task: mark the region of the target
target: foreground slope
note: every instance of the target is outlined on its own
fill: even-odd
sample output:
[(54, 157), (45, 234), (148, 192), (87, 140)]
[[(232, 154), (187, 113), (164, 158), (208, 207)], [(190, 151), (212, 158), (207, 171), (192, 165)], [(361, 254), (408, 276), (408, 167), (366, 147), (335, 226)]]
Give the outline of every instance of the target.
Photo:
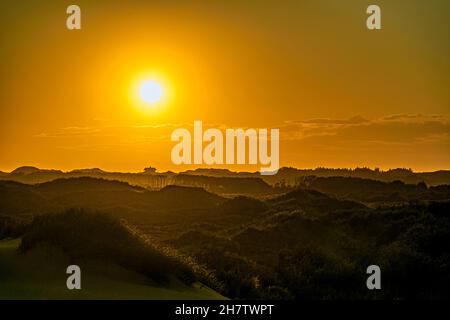
[(82, 268), (82, 289), (69, 291), (66, 287), (66, 278), (65, 269), (69, 263), (62, 254), (51, 250), (41, 249), (25, 254), (19, 253), (20, 239), (10, 239), (0, 241), (0, 300), (9, 299), (224, 299), (221, 295), (205, 286), (198, 283), (188, 286), (179, 281), (173, 280), (164, 286), (156, 284), (138, 273), (110, 264), (106, 265), (99, 262), (89, 264)]

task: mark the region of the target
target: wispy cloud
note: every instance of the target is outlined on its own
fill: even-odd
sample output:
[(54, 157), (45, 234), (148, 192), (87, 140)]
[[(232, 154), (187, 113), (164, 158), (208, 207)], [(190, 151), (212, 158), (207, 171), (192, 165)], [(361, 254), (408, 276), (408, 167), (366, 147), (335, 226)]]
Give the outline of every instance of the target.
[[(450, 139), (450, 122), (447, 116), (442, 115), (396, 114), (374, 119), (367, 119), (361, 116), (356, 116), (346, 119), (319, 118), (302, 120), (289, 120), (280, 125), (273, 127), (280, 128), (280, 139), (287, 141), (300, 141), (332, 146), (331, 144), (363, 142), (377, 144), (401, 144), (428, 143), (448, 143)], [(95, 126), (71, 126), (62, 128), (53, 132), (44, 132), (34, 136), (37, 138), (58, 139), (71, 138), (75, 143), (76, 138), (90, 138), (93, 145), (97, 142), (112, 146), (142, 146), (150, 144), (155, 141), (170, 142), (170, 136), (173, 130), (181, 127), (192, 130), (193, 123), (166, 123), (157, 124), (126, 126), (103, 125)], [(230, 127), (225, 124), (211, 123), (204, 123), (203, 128), (218, 128), (224, 130)], [(87, 143), (82, 139), (83, 144)]]
[(383, 143), (394, 143), (405, 142), (410, 143), (424, 141), (446, 141), (450, 133), (450, 122), (448, 118), (442, 115), (401, 114), (402, 115), (391, 115), (376, 119), (368, 120), (359, 116), (347, 119), (318, 119), (291, 121), (286, 122), (281, 128), (282, 138), (288, 140), (316, 139), (321, 137), (326, 140), (334, 136), (334, 140), (357, 141), (367, 141)]

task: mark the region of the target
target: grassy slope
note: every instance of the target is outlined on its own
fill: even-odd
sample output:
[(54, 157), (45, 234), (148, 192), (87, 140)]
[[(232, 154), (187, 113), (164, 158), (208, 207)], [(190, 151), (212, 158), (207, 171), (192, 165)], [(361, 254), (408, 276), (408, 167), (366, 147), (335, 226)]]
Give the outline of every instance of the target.
[(82, 290), (67, 290), (66, 285), (67, 276), (65, 272), (66, 268), (70, 263), (64, 255), (59, 252), (44, 248), (25, 254), (20, 254), (17, 249), (20, 243), (20, 239), (0, 241), (0, 299), (141, 299), (224, 299), (220, 294), (198, 283), (191, 286), (187, 286), (177, 281), (173, 281), (170, 285), (162, 287), (155, 284), (137, 273), (126, 270), (117, 266), (108, 264), (92, 263), (80, 266), (82, 270)]

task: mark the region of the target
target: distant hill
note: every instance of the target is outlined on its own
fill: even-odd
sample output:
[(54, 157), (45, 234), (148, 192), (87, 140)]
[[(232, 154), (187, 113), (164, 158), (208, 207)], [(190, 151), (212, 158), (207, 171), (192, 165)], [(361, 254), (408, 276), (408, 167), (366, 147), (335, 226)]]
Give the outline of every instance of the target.
[(19, 167), (12, 171), (11, 174), (30, 174), (35, 173), (41, 171), (41, 170), (35, 167), (31, 166), (21, 166), (23, 167)]
[(280, 168), (277, 174), (270, 176), (263, 176), (258, 172), (235, 172), (225, 169), (204, 169), (188, 170), (180, 173), (168, 172), (157, 173), (155, 168), (146, 168), (143, 172), (135, 173), (109, 172), (97, 168), (87, 169), (78, 169), (67, 172), (56, 170), (45, 170), (29, 166), (25, 166), (16, 169), (9, 173), (0, 173), (0, 180), (10, 180), (30, 184), (42, 183), (61, 178), (89, 177), (120, 181), (150, 189), (160, 189), (168, 185), (176, 185), (198, 187), (204, 188), (205, 190), (219, 194), (245, 194), (262, 196), (284, 192), (289, 188), (294, 188), (303, 184), (305, 179), (312, 177), (345, 177), (367, 179), (385, 182), (401, 181), (408, 184), (416, 184), (423, 182), (430, 186), (450, 184), (450, 170), (443, 170), (432, 172), (414, 172), (408, 169), (397, 168), (385, 171), (367, 168), (345, 169), (318, 168), (314, 169), (300, 169), (288, 167)]
[(305, 169), (299, 169), (291, 167), (283, 167), (278, 170), (277, 174), (269, 176), (262, 176), (257, 172), (233, 172), (226, 169), (203, 169), (189, 170), (181, 173), (192, 175), (200, 175), (214, 177), (260, 177), (265, 181), (271, 185), (279, 184), (296, 185), (306, 177), (312, 176), (321, 177), (350, 177), (376, 180), (386, 182), (390, 182), (398, 180), (411, 184), (416, 184), (420, 182), (424, 182), (430, 185), (450, 184), (450, 170), (441, 170), (433, 172), (413, 172), (412, 170), (403, 168), (397, 168), (384, 171), (378, 169), (362, 168), (349, 169), (343, 168), (327, 168)]
[(132, 191), (141, 192), (147, 190), (143, 188), (136, 186), (132, 186), (125, 182), (110, 180), (101, 179), (86, 177), (80, 177), (76, 178), (62, 178), (39, 184), (34, 185), (36, 190), (40, 192), (49, 193), (58, 193), (87, 192), (93, 192), (97, 190), (108, 191)]
[(76, 169), (69, 172), (69, 173), (76, 174), (80, 173), (83, 174), (101, 174), (106, 172), (98, 168), (92, 168), (90, 169)]
[(21, 167), (11, 172), (0, 175), (0, 180), (9, 180), (29, 184), (37, 184), (59, 179), (77, 178), (86, 177), (120, 181), (150, 189), (160, 189), (170, 185), (176, 185), (192, 187), (200, 187), (208, 191), (220, 194), (240, 194), (244, 193), (253, 194), (269, 194), (274, 192), (273, 188), (259, 176), (249, 177), (234, 176), (226, 177), (211, 177), (199, 175), (179, 174), (170, 172), (162, 173), (157, 173), (153, 170), (146, 169), (146, 172), (134, 173), (106, 172), (98, 168), (90, 169), (79, 169), (68, 172), (64, 172), (55, 170), (43, 170), (33, 167)]
[(75, 207), (82, 207), (106, 211), (124, 217), (131, 216), (152, 219), (171, 217), (170, 213), (174, 214), (174, 219), (185, 212), (190, 212), (190, 216), (195, 217), (195, 213), (206, 214), (226, 199), (200, 188), (176, 186), (168, 186), (156, 191), (152, 191), (123, 182), (87, 177), (58, 179), (40, 184), (31, 185), (10, 181), (0, 181), (0, 215), (15, 215), (28, 216)]
[(31, 216), (49, 211), (55, 208), (54, 204), (50, 203), (44, 196), (35, 191), (33, 186), (11, 181), (0, 181), (0, 215), (20, 215)]
[[(46, 182), (32, 185), (11, 181), (0, 181), (0, 215), (14, 215), (29, 216), (72, 207), (83, 207), (106, 211), (122, 217), (134, 217), (141, 222), (155, 223), (160, 222), (175, 222), (179, 219), (194, 221), (199, 218), (210, 219), (219, 215), (227, 216), (230, 223), (234, 219), (242, 219), (265, 212), (268, 206), (275, 206), (279, 209), (295, 209), (322, 212), (332, 208), (336, 210), (361, 209), (366, 205), (399, 204), (417, 201), (437, 201), (450, 199), (450, 186), (445, 185), (428, 187), (425, 183), (413, 184), (406, 184), (400, 181), (387, 182), (351, 177), (310, 177), (303, 179), (296, 188), (276, 188), (270, 193), (271, 187), (261, 179), (249, 178), (225, 178), (179, 175), (177, 181), (187, 185), (197, 184), (201, 186), (191, 187), (180, 185), (167, 185), (158, 190), (151, 190), (125, 182), (91, 177), (61, 178)], [(214, 193), (199, 187), (213, 182), (216, 188)], [(248, 195), (259, 196), (260, 194), (271, 195), (264, 201), (249, 198)], [(226, 192), (220, 192), (216, 189), (232, 191), (233, 200), (219, 195)]]
[(202, 187), (209, 191), (220, 194), (269, 194), (274, 192), (273, 188), (259, 176), (255, 177), (242, 177), (238, 176), (224, 177), (220, 177), (200, 175), (191, 175), (182, 173), (177, 175), (173, 179), (175, 185), (196, 186)]
[(271, 200), (269, 202), (281, 209), (288, 209), (297, 208), (313, 210), (319, 212), (326, 212), (330, 210), (348, 210), (365, 209), (365, 206), (357, 202), (345, 200), (339, 200), (317, 191), (313, 190), (298, 189)]
[(350, 177), (311, 177), (303, 181), (302, 186), (305, 188), (317, 190), (327, 194), (342, 198), (371, 203), (376, 202), (385, 202), (394, 203), (425, 200), (447, 200), (450, 196), (449, 189), (444, 186), (433, 186), (429, 187), (423, 182), (416, 184), (407, 184), (399, 180), (391, 182), (383, 182), (375, 180)]

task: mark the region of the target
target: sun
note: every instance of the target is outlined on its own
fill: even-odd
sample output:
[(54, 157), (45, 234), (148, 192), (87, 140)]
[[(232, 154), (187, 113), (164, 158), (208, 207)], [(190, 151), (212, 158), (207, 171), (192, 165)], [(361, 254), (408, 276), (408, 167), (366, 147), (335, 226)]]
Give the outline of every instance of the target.
[(141, 115), (153, 115), (169, 112), (171, 106), (174, 100), (174, 92), (172, 83), (163, 73), (143, 71), (137, 73), (131, 78), (127, 86), (129, 101)]
[(156, 81), (154, 80), (145, 80), (139, 87), (139, 95), (141, 100), (145, 103), (149, 105), (153, 105), (159, 102), (160, 102), (164, 95), (164, 90), (162, 85)]

